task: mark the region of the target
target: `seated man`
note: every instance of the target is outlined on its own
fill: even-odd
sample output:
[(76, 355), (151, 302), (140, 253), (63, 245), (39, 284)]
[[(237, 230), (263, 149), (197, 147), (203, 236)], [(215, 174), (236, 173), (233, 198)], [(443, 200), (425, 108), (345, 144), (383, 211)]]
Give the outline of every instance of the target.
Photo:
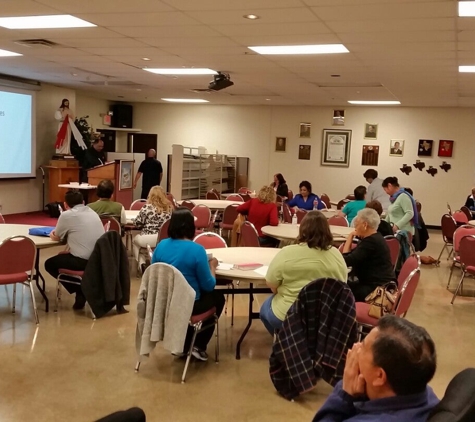
[(471, 212), (475, 212), (475, 188), (472, 188), (472, 194), (467, 197), (466, 201), (465, 206), (468, 207)]
[(112, 195), (114, 191), (114, 187), (113, 183), (109, 180), (102, 180), (97, 187), (97, 195), (99, 198), (99, 200), (87, 205), (99, 215), (106, 215), (111, 216), (117, 218), (122, 225), (126, 225), (126, 217), (124, 208), (122, 204), (111, 200)]
[(358, 212), (366, 206), (366, 202), (365, 197), (367, 192), (366, 187), (360, 185), (354, 189), (355, 200), (348, 202), (339, 213), (340, 216), (346, 217), (350, 226), (353, 220), (356, 216)]
[[(83, 197), (80, 192), (68, 191), (65, 196), (64, 206), (66, 211), (61, 214), (58, 220), (55, 230), (51, 232), (50, 237), (56, 241), (66, 241), (69, 249), (69, 253), (59, 254), (50, 258), (45, 261), (45, 268), (48, 273), (56, 279), (59, 274), (59, 269), (67, 269), (77, 271), (81, 271), (85, 270), (87, 262), (94, 248), (96, 242), (104, 233), (104, 227), (98, 215), (88, 207), (84, 205)], [(76, 293), (76, 299), (73, 309), (79, 309), (84, 308), (86, 300), (79, 286), (74, 285), (66, 282), (64, 286), (69, 293)]]
[(436, 355), (434, 342), (424, 328), (417, 326), (405, 319), (390, 315), (381, 318), (362, 343), (357, 343), (348, 352), (343, 379), (337, 383), (334, 390), (315, 417), (313, 422), (349, 421), (353, 422), (364, 421), (390, 422), (394, 421), (419, 422), (426, 421), (429, 414), (439, 401), (431, 388), (427, 385), (434, 375), (436, 368)]

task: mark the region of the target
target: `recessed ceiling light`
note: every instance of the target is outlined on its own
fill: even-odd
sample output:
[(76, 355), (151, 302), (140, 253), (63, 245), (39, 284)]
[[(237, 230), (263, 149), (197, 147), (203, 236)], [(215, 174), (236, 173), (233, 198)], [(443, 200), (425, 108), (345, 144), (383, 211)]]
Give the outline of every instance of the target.
[(250, 14), (242, 16), (247, 19), (254, 20), (259, 19), (260, 17), (260, 16), (253, 14)]
[(400, 101), (361, 101), (357, 100), (359, 101), (348, 101), (348, 103), (356, 105), (399, 105), (401, 104)]
[(271, 99), (267, 98), (266, 97), (266, 101), (271, 101)]
[(49, 15), (45, 16), (36, 16), (14, 17), (8, 17), (0, 18), (0, 26), (10, 29), (40, 29), (63, 28), (95, 27), (96, 25), (70, 15)]
[(347, 53), (350, 51), (342, 44), (323, 44), (321, 45), (298, 45), (276, 46), (263, 46), (247, 47), (250, 49), (260, 54), (273, 55), (285, 55), (308, 54), (328, 54), (343, 53)]
[(9, 57), (18, 56), (22, 56), (22, 54), (17, 53), (1, 49), (0, 50), (0, 57)]
[(217, 75), (218, 73), (212, 69), (204, 68), (144, 68), (143, 70), (153, 73), (157, 74), (166, 75)]
[(464, 73), (474, 73), (475, 71), (475, 66), (459, 66), (459, 72)]
[(141, 59), (145, 61), (149, 61), (152, 59), (145, 57)]
[(202, 99), (182, 99), (166, 98), (162, 98), (163, 101), (181, 103), (205, 103), (209, 102), (209, 101)]
[(75, 77), (79, 75), (76, 73), (71, 73), (71, 75)]
[(458, 16), (463, 17), (471, 17), (475, 16), (475, 1), (459, 1), (458, 4)]

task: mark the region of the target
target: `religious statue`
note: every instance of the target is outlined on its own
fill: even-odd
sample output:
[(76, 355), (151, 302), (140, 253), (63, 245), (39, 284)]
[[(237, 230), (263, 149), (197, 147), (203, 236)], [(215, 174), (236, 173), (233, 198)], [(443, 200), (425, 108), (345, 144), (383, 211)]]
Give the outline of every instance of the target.
[(82, 149), (87, 149), (81, 134), (74, 123), (74, 115), (72, 111), (69, 107), (69, 99), (63, 99), (60, 107), (55, 113), (55, 119), (59, 121), (57, 136), (55, 146), (56, 150), (56, 154), (65, 155), (71, 155), (71, 133), (72, 133), (78, 144)]

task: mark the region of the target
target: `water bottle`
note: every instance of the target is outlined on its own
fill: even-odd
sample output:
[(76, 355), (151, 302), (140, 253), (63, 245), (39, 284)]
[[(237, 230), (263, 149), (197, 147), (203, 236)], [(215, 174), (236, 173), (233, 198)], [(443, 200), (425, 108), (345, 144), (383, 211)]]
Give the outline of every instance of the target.
[(293, 213), (292, 220), (292, 225), (297, 225), (297, 217), (296, 212), (294, 215)]
[(318, 201), (316, 198), (313, 203), (313, 210), (318, 210)]

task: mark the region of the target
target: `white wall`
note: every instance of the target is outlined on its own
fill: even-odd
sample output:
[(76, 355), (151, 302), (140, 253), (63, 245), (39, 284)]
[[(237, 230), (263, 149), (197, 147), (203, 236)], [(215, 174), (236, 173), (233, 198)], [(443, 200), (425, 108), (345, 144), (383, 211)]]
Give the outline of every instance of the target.
[[(333, 201), (342, 199), (358, 185), (366, 183), (362, 175), (368, 167), (361, 167), (362, 145), (380, 145), (379, 164), (376, 168), (382, 177), (397, 176), (402, 186), (411, 187), (423, 206), (423, 214), (427, 224), (439, 225), (441, 215), (445, 212), (447, 200), (454, 208), (459, 208), (464, 202), (474, 182), (475, 146), (473, 139), (475, 128), (472, 109), (452, 108), (375, 108), (353, 107), (346, 110), (345, 129), (352, 129), (351, 159), (349, 168), (334, 168), (320, 165), (323, 128), (332, 128), (332, 109), (313, 107), (229, 106), (134, 104), (134, 127), (141, 127), (144, 132), (158, 134), (158, 156), (165, 168), (167, 154), (171, 153), (171, 145), (175, 143), (187, 146), (205, 146), (209, 151), (250, 157), (250, 184), (254, 189), (271, 182), (273, 173), (281, 172), (287, 180), (291, 189), (297, 192), (299, 182), (306, 179), (313, 183), (315, 193), (327, 193)], [(421, 172), (414, 168), (409, 177), (399, 170), (403, 163), (413, 166), (417, 157), (418, 139), (434, 139), (434, 149), (432, 158), (420, 157), (427, 167)], [(449, 159), (437, 158), (438, 139), (455, 140), (454, 157)], [(389, 139), (405, 139), (404, 157), (389, 157)], [(364, 140), (364, 123), (378, 123), (378, 137), (376, 141)], [(312, 137), (308, 139), (298, 139), (299, 122), (312, 122)], [(312, 145), (311, 160), (298, 160), (298, 144)], [(274, 152), (276, 136), (287, 137), (287, 153)], [(445, 160), (452, 164), (452, 169), (447, 174), (438, 166)], [(433, 178), (426, 171), (430, 164), (438, 169), (438, 174)]]
[(90, 97), (86, 94), (78, 91), (76, 94), (76, 104), (75, 115), (78, 117), (90, 116), (86, 119), (90, 126), (95, 130), (99, 128), (108, 128), (102, 124), (102, 118), (101, 114), (105, 114), (109, 111), (109, 107), (110, 101)]

